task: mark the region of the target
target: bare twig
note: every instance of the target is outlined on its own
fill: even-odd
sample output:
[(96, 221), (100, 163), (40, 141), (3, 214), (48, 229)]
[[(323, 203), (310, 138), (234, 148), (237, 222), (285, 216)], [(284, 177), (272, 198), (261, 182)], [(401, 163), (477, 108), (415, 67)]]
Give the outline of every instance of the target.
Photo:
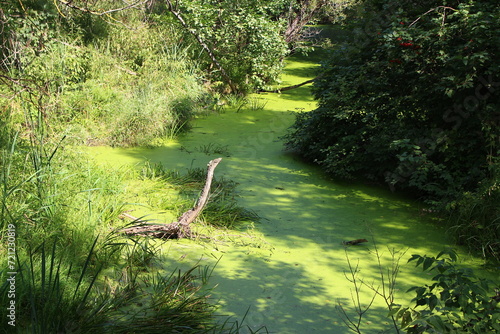
[(432, 12), (436, 11), (440, 9), (444, 9), (443, 11), (442, 26), (443, 26), (445, 21), (446, 15), (446, 10), (448, 10), (457, 11), (457, 10), (451, 7), (445, 6), (438, 6), (438, 7), (430, 9), (415, 20), (409, 25), (408, 26), (408, 27), (412, 27), (415, 24), (424, 16)]
[[(400, 333), (399, 327), (395, 318), (391, 311), (394, 309), (395, 294), (396, 290), (397, 279), (400, 269), (400, 262), (403, 256), (406, 254), (407, 250), (401, 252), (393, 249), (389, 249), (391, 256), (391, 267), (387, 271), (387, 277), (385, 274), (385, 268), (381, 262), (381, 255), (374, 240), (373, 240), (375, 252), (377, 258), (380, 277), (380, 280), (382, 291), (380, 291), (380, 287), (376, 287), (372, 284), (363, 283), (383, 299), (391, 315), (391, 317), (396, 333)], [(398, 254), (399, 252), (399, 256), (395, 256)]]
[[(350, 330), (357, 333), (361, 333), (360, 327), (362, 318), (369, 310), (377, 296), (382, 298), (386, 305), (392, 320), (392, 325), (397, 333), (401, 333), (395, 317), (392, 313), (399, 308), (395, 303), (395, 296), (397, 279), (400, 269), (400, 262), (406, 251), (401, 251), (389, 250), (392, 258), (390, 268), (386, 269), (381, 262), (382, 256), (377, 247), (374, 239), (373, 241), (375, 252), (374, 253), (377, 258), (377, 262), (379, 271), (379, 278), (380, 286), (373, 283), (367, 282), (363, 279), (357, 277), (358, 270), (358, 263), (354, 268), (352, 265), (346, 249), (345, 248), (347, 262), (349, 269), (349, 274), (345, 274), (346, 279), (353, 284), (354, 288), (351, 292), (351, 297), (356, 316), (354, 317), (348, 314), (344, 308), (339, 304), (337, 308), (340, 312), (343, 321)], [(364, 286), (373, 291), (373, 296), (366, 306), (362, 306), (360, 296), (361, 286)]]
[(25, 90), (31, 90), (31, 87), (30, 87), (26, 85), (21, 82), (22, 79), (17, 79), (6, 75), (0, 74), (0, 79), (2, 79), (12, 83), (15, 85), (20, 87), (24, 89)]
[(370, 301), (366, 306), (362, 306), (360, 294), (361, 288), (364, 284), (363, 280), (358, 279), (357, 275), (359, 271), (359, 260), (355, 267), (352, 266), (351, 262), (349, 257), (347, 247), (345, 250), (346, 258), (349, 269), (348, 273), (344, 272), (346, 279), (353, 284), (354, 287), (353, 291), (351, 288), (351, 299), (353, 304), (354, 312), (356, 313), (356, 317), (354, 320), (347, 312), (343, 306), (339, 302), (336, 308), (340, 315), (342, 320), (347, 327), (352, 331), (356, 333), (361, 333), (361, 322), (363, 317), (368, 311), (371, 307), (377, 294), (374, 293)]

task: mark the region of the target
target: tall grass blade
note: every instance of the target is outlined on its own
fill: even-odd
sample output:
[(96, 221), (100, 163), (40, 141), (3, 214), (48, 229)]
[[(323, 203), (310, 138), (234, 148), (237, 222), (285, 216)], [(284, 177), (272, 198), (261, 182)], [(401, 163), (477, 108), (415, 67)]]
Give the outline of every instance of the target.
[[(96, 245), (98, 240), (98, 236), (97, 236), (94, 241), (88, 254), (85, 262), (80, 274), (80, 276), (75, 289), (73, 297), (74, 301), (78, 293), (80, 287), (85, 277), (86, 271), (89, 266), (91, 259), (94, 254), (94, 249)], [(97, 275), (94, 275), (94, 278), (92, 282), (94, 282)], [(85, 299), (87, 297), (88, 293), (88, 291), (85, 295)]]

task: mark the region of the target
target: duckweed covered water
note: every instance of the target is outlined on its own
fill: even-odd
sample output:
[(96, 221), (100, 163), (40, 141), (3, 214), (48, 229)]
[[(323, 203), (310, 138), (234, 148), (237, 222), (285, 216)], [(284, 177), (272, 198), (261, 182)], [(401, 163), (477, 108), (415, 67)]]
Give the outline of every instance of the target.
[[(197, 119), (190, 133), (159, 148), (150, 149), (144, 148), (118, 149), (99, 147), (90, 149), (97, 160), (115, 165), (139, 165), (147, 161), (163, 163), (166, 167), (183, 171), (193, 167), (205, 167), (209, 160), (219, 157), (224, 158), (215, 172), (217, 178), (223, 176), (239, 183), (239, 204), (258, 213), (262, 220), (255, 225), (255, 234), (238, 236), (242, 231), (234, 231), (234, 242), (196, 242), (188, 240), (163, 242), (165, 268), (201, 263), (214, 265), (219, 259), (211, 280), (213, 285), (212, 302), (221, 305), (218, 314), (233, 316), (254, 331), (265, 326), (270, 333), (349, 333), (347, 328), (343, 323), (335, 306), (340, 303), (350, 312), (353, 285), (346, 279), (347, 265), (345, 248), (340, 242), (364, 237), (370, 242), (346, 248), (352, 264), (359, 266), (359, 276), (377, 286), (380, 273), (374, 250), (375, 242), (382, 255), (382, 264), (385, 275), (391, 264), (390, 250), (407, 253), (402, 259), (397, 302), (408, 305), (413, 295), (403, 293), (411, 286), (424, 283), (429, 277), (405, 262), (412, 254), (435, 255), (448, 246), (444, 229), (423, 215), (415, 203), (379, 188), (330, 180), (315, 167), (305, 164), (283, 151), (282, 137), (293, 122), (295, 112), (312, 110), (316, 106), (308, 85), (278, 94), (257, 94), (250, 97), (250, 103), (240, 109)], [(363, 318), (362, 327), (366, 333), (374, 333), (391, 328), (386, 317), (387, 309), (382, 299), (376, 299), (370, 310)], [(313, 77), (314, 64), (302, 60), (289, 62), (283, 78), (283, 86), (299, 83)], [(365, 306), (371, 299), (372, 291), (364, 287), (360, 293)], [(471, 265), (480, 263), (464, 254), (461, 259)]]

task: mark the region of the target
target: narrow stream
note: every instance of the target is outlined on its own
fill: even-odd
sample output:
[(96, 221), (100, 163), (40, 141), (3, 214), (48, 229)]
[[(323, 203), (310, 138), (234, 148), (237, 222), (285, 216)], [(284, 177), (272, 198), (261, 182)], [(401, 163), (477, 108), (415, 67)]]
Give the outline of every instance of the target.
[[(264, 239), (259, 245), (257, 239), (235, 243), (216, 243), (201, 245), (189, 240), (165, 242), (165, 265), (173, 270), (179, 264), (192, 265), (201, 260), (201, 264), (213, 264), (220, 258), (210, 282), (216, 286), (212, 294), (213, 302), (220, 304), (219, 314), (232, 316), (240, 321), (246, 315), (243, 323), (254, 331), (265, 325), (269, 333), (349, 333), (347, 328), (343, 323), (335, 306), (340, 303), (349, 310), (353, 285), (344, 277), (348, 268), (343, 240), (366, 238), (368, 243), (347, 248), (347, 252), (353, 265), (359, 264), (360, 276), (371, 282), (379, 276), (379, 269), (374, 251), (375, 243), (382, 255), (381, 259), (384, 272), (391, 266), (390, 250), (406, 251), (398, 281), (399, 285), (398, 302), (408, 305), (413, 295), (404, 293), (408, 287), (425, 282), (429, 277), (405, 262), (412, 254), (435, 255), (448, 245), (444, 231), (421, 214), (416, 204), (382, 189), (363, 185), (331, 181), (316, 168), (301, 162), (284, 152), (281, 137), (294, 120), (294, 113), (301, 110), (309, 111), (315, 108), (316, 102), (311, 98), (310, 85), (278, 94), (260, 94), (249, 97), (251, 102), (237, 112), (229, 110), (221, 114), (197, 119), (191, 132), (162, 148), (148, 149), (144, 148), (118, 149), (100, 147), (90, 148), (98, 161), (132, 165), (149, 160), (182, 171), (192, 167), (205, 167), (208, 161), (222, 155), (202, 153), (204, 146), (223, 148), (223, 160), (215, 172), (216, 177), (224, 176), (237, 182), (241, 205), (258, 213), (262, 221), (254, 226)], [(377, 298), (363, 320), (364, 333), (376, 333), (390, 328), (385, 303)], [(314, 64), (302, 61), (289, 61), (283, 80), (283, 85), (295, 84), (312, 78)], [(365, 305), (369, 302), (373, 293), (364, 287), (360, 294)], [(464, 254), (463, 261), (475, 261)]]

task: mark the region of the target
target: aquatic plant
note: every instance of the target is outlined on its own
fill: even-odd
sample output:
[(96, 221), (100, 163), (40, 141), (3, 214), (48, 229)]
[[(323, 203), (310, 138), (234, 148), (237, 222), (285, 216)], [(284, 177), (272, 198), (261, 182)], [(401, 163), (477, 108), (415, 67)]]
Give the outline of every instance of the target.
[(195, 151), (196, 150), (203, 153), (207, 155), (217, 154), (218, 155), (222, 155), (227, 157), (231, 156), (227, 145), (222, 145), (215, 143), (208, 143), (210, 144), (200, 145), (201, 146), (195, 148)]

